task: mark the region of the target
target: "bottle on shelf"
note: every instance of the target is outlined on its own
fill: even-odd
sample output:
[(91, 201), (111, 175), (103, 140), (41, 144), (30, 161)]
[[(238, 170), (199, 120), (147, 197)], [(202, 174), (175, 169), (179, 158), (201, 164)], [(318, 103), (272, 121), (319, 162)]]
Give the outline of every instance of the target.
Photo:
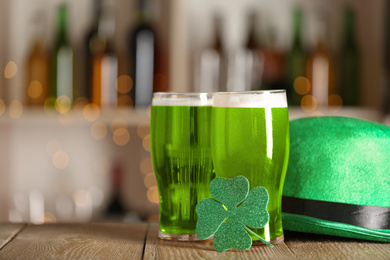
[(309, 56), (307, 62), (307, 75), (311, 86), (308, 95), (303, 96), (301, 100), (301, 105), (311, 108), (307, 110), (314, 112), (319, 107), (338, 106), (342, 106), (342, 101), (335, 87), (334, 80), (334, 64), (329, 49), (327, 41), (328, 31), (328, 21), (325, 13), (319, 13), (316, 30), (317, 40), (315, 48)]
[(302, 31), (303, 17), (302, 10), (296, 7), (293, 14), (293, 40), (291, 48), (288, 54), (287, 61), (287, 79), (288, 85), (287, 94), (290, 105), (299, 106), (301, 101), (302, 96), (309, 92), (307, 81), (305, 78), (299, 78), (302, 77), (306, 77), (306, 55), (302, 41)]
[(263, 62), (264, 64), (263, 56), (260, 51), (260, 46), (259, 42), (257, 38), (257, 29), (258, 13), (252, 12), (247, 15), (247, 38), (245, 46), (246, 53), (245, 62), (245, 68), (246, 66), (245, 74), (245, 78), (246, 84), (245, 90), (256, 90), (261, 88), (261, 79), (263, 71)]
[(45, 49), (43, 41), (44, 37), (44, 14), (40, 11), (35, 13), (32, 21), (32, 29), (34, 37), (32, 45), (28, 53), (26, 63), (26, 73), (25, 77), (26, 97), (26, 105), (31, 106), (44, 106), (45, 101), (49, 94), (49, 58), (48, 54)]
[[(50, 96), (50, 105), (54, 106), (56, 102), (63, 104), (67, 104), (67, 107), (73, 103), (74, 93), (74, 51), (68, 39), (68, 7), (64, 2), (58, 7), (57, 22), (57, 32), (55, 44), (52, 52), (51, 63), (51, 73)], [(56, 100), (60, 97), (60, 101)]]
[(340, 68), (339, 75), (339, 86), (344, 106), (359, 106), (360, 78), (360, 64), (361, 66), (360, 54), (358, 44), (356, 39), (355, 26), (355, 18), (353, 10), (350, 8), (346, 8), (344, 11), (344, 30), (343, 41), (341, 51), (339, 58), (339, 64)]
[(95, 12), (97, 23), (97, 30), (89, 36), (88, 53), (89, 59), (87, 63), (87, 71), (91, 73), (88, 76), (88, 84), (90, 91), (90, 101), (96, 105), (103, 108), (113, 108), (117, 106), (118, 94), (115, 84), (118, 77), (118, 57), (112, 45), (112, 40), (115, 30), (115, 17), (111, 6), (105, 5), (102, 6), (101, 0), (96, 0), (95, 5)]
[(154, 88), (154, 77), (157, 61), (156, 59), (157, 55), (157, 43), (156, 34), (151, 24), (151, 2), (148, 0), (138, 0), (138, 17), (136, 25), (131, 32), (128, 43), (130, 52), (129, 53), (129, 58), (130, 76), (133, 80), (133, 86), (130, 93), (133, 103), (136, 108), (145, 108), (151, 104), (152, 96)]
[(95, 52), (96, 47), (95, 39), (98, 38), (98, 32), (99, 22), (101, 18), (102, 8), (102, 0), (93, 0), (93, 14), (92, 23), (87, 33), (83, 43), (84, 44), (83, 48), (84, 58), (85, 73), (84, 84), (85, 87), (83, 96), (88, 99), (89, 102), (92, 102), (93, 77), (93, 63), (92, 59)]
[(123, 179), (123, 167), (119, 161), (114, 161), (111, 171), (111, 180), (112, 190), (108, 205), (105, 212), (105, 218), (110, 219), (122, 219), (125, 217), (126, 211), (125, 207), (123, 205), (121, 198), (121, 192), (120, 192)]
[(276, 32), (272, 26), (269, 26), (266, 31), (264, 35), (260, 50), (260, 54), (263, 60), (263, 71), (261, 81), (261, 89), (285, 89), (285, 80), (284, 76), (285, 66), (285, 57), (284, 53), (277, 49), (276, 44)]
[(223, 73), (222, 71), (224, 54), (222, 43), (222, 23), (223, 23), (221, 14), (217, 13), (213, 17), (213, 37), (214, 35), (213, 43), (211, 46), (200, 51), (195, 58), (196, 62), (195, 66), (194, 81), (195, 87), (195, 91), (202, 92), (214, 92), (223, 89), (222, 83)]

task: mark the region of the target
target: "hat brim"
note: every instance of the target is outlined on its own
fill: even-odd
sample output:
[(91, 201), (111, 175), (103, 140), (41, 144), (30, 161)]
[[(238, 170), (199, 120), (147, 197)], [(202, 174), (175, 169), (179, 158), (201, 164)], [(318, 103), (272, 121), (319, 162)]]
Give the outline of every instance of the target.
[(282, 212), (283, 229), (293, 231), (328, 235), (361, 239), (365, 240), (369, 240), (385, 242), (390, 242), (390, 230), (379, 230), (369, 229), (347, 224), (336, 222), (329, 221), (311, 217), (295, 214), (288, 213)]

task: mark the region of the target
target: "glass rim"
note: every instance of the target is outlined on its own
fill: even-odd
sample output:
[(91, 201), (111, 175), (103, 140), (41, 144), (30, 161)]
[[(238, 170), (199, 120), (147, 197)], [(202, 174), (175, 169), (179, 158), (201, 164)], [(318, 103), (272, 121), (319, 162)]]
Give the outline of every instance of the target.
[(241, 95), (258, 94), (279, 94), (286, 93), (286, 90), (284, 89), (277, 89), (275, 90), (261, 90), (243, 91), (238, 91), (220, 92), (215, 92), (214, 95), (228, 95), (237, 94)]
[(261, 108), (281, 108), (288, 107), (286, 94), (286, 90), (282, 89), (278, 90), (266, 90), (248, 91), (226, 92), (219, 92), (214, 94), (213, 99), (213, 107), (238, 107)]
[(211, 106), (214, 93), (210, 92), (154, 92), (152, 100), (152, 105), (161, 106)]
[(174, 98), (182, 98), (195, 97), (213, 95), (215, 94), (212, 92), (156, 92), (154, 93), (153, 94), (153, 98), (168, 98), (174, 96), (176, 97)]

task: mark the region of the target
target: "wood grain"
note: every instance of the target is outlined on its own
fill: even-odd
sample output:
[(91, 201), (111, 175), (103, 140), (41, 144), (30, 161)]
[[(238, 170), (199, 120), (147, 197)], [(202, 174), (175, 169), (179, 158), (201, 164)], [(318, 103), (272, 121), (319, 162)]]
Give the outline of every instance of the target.
[(0, 251), (0, 259), (141, 259), (142, 257), (146, 232), (146, 223), (139, 223), (101, 223), (79, 224), (61, 224), (29, 225), (10, 243)]
[(23, 224), (17, 224), (1, 223), (0, 226), (0, 250), (10, 242), (20, 231), (25, 225)]
[(145, 247), (144, 259), (184, 259), (188, 260), (193, 259), (265, 259), (295, 259), (294, 256), (283, 242), (273, 247), (275, 248), (270, 248), (267, 246), (253, 246), (250, 250), (246, 251), (231, 250), (224, 252), (215, 251), (212, 246), (212, 242), (179, 242), (162, 240), (158, 238), (158, 223), (156, 222), (150, 224)]
[(390, 259), (390, 243), (375, 242), (352, 239), (330, 236), (291, 232), (285, 232), (285, 243), (296, 256), (299, 259), (374, 259)]

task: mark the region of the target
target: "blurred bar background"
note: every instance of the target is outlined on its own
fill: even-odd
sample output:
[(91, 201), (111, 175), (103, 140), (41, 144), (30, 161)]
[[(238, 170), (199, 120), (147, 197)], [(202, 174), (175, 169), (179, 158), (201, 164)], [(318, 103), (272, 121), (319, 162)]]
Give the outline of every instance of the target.
[(0, 5), (0, 221), (41, 223), (48, 222), (73, 222), (106, 219), (126, 220), (156, 218), (158, 213), (158, 194), (150, 157), (149, 138), (149, 107), (153, 91), (234, 91), (268, 89), (287, 89), (291, 118), (318, 115), (332, 115), (349, 116), (390, 124), (389, 38), (390, 22), (386, 15), (390, 8), (388, 1), (340, 0), (241, 0), (82, 0), (1, 0)]

